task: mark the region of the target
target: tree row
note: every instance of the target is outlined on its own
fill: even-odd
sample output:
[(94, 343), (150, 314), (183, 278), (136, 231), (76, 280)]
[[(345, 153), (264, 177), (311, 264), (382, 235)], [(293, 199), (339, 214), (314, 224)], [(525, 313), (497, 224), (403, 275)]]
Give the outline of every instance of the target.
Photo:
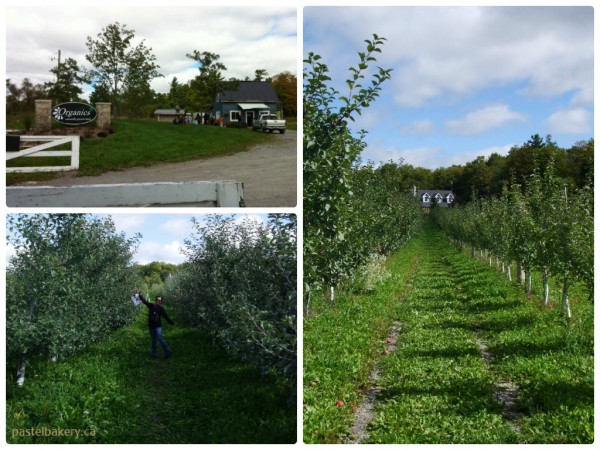
[(248, 218), (240, 222), (234, 217), (211, 215), (203, 222), (194, 220), (194, 235), (185, 242), (186, 261), (175, 275), (168, 280), (165, 286), (165, 295), (179, 321), (198, 328), (229, 352), (252, 364), (260, 367), (266, 372), (273, 370), (295, 380), (296, 368), (296, 329), (297, 267), (296, 258), (297, 230), (296, 215), (276, 214), (269, 216), (268, 225)]
[(333, 301), (335, 287), (359, 273), (373, 254), (385, 255), (394, 251), (415, 233), (422, 219), (422, 211), (396, 176), (402, 165), (391, 162), (381, 167), (361, 164), (359, 156), (365, 145), (364, 139), (365, 131), (354, 134), (348, 125), (378, 97), (383, 83), (391, 78), (390, 70), (372, 66), (376, 61), (375, 55), (381, 51), (385, 38), (374, 35), (372, 39), (365, 41), (365, 52), (359, 52), (357, 66), (349, 68), (348, 94), (344, 96), (330, 85), (329, 69), (319, 55), (310, 53), (305, 61), (304, 80), (303, 188), (304, 202), (304, 261), (305, 307), (308, 311), (311, 293), (326, 290)]
[(465, 206), (448, 209), (434, 208), (431, 215), (449, 237), (461, 245), (471, 247), (473, 255), (481, 252), (488, 258), (491, 265), (496, 257), (509, 278), (513, 278), (510, 268), (510, 262), (516, 263), (517, 271), (516, 278), (523, 283), (527, 291), (531, 292), (531, 273), (538, 270), (543, 278), (545, 304), (549, 303), (549, 281), (552, 276), (562, 282), (561, 308), (570, 319), (569, 289), (573, 282), (582, 282), (592, 298), (594, 277), (593, 182), (592, 178), (583, 188), (575, 188), (555, 173), (553, 165), (549, 164), (543, 174), (537, 170), (524, 180), (523, 184), (515, 182), (505, 185), (501, 195), (496, 197), (474, 199)]
[(100, 218), (79, 214), (41, 214), (33, 215), (20, 214), (7, 216), (8, 242), (13, 252), (7, 267), (6, 291), (7, 357), (9, 361), (19, 362), (18, 383), (23, 384), (26, 359), (43, 357), (55, 360), (72, 354), (106, 338), (109, 333), (131, 322), (138, 313), (129, 299), (139, 279), (131, 260), (140, 237), (128, 239), (115, 231), (114, 224), (110, 218)]

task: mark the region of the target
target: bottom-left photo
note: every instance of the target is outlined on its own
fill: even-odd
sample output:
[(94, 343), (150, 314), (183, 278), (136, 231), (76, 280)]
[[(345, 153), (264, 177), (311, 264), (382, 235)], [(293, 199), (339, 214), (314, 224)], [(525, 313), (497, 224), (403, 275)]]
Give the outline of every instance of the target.
[(6, 439), (8, 443), (258, 444), (295, 443), (297, 434), (297, 217), (292, 214), (246, 214), (120, 213), (116, 214), (7, 214), (6, 219)]

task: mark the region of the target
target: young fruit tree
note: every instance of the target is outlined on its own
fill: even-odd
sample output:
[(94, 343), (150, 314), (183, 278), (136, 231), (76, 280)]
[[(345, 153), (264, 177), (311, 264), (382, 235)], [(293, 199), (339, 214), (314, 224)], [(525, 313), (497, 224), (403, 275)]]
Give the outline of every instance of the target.
[[(375, 54), (380, 53), (385, 38), (374, 35), (372, 40), (366, 40), (366, 52), (360, 52), (358, 66), (349, 68), (350, 76), (345, 82), (349, 93), (344, 97), (334, 88), (330, 86), (329, 68), (322, 62), (320, 56), (310, 52), (305, 60), (303, 101), (304, 115), (303, 153), (304, 201), (304, 256), (305, 290), (310, 296), (310, 289), (316, 287), (329, 288), (333, 296), (333, 289), (343, 275), (349, 272), (353, 266), (352, 250), (356, 243), (346, 240), (352, 228), (351, 217), (355, 212), (350, 210), (353, 193), (353, 178), (354, 166), (366, 144), (363, 139), (366, 132), (362, 130), (355, 135), (349, 124), (378, 97), (383, 83), (391, 77), (391, 69), (378, 68), (369, 75), (370, 65), (376, 62)], [(366, 76), (371, 78), (364, 82)]]

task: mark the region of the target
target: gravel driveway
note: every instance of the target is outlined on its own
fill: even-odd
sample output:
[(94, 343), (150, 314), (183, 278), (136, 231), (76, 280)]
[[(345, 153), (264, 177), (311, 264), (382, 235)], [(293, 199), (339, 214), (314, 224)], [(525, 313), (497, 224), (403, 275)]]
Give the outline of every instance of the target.
[(225, 180), (241, 181), (244, 185), (244, 196), (247, 207), (295, 207), (297, 203), (297, 130), (287, 130), (285, 134), (274, 133), (268, 142), (252, 148), (247, 151), (208, 159), (155, 165), (105, 173), (99, 176), (91, 176), (79, 177), (68, 175), (35, 184), (49, 186), (63, 186), (93, 184), (101, 184), (161, 182)]

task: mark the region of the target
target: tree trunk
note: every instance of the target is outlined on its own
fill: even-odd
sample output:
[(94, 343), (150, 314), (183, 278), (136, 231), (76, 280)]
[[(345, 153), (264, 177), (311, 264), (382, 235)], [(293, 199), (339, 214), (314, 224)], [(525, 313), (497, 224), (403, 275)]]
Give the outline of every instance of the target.
[(507, 272), (508, 280), (511, 281), (512, 281), (511, 268), (510, 263), (508, 266)]
[(525, 282), (525, 273), (524, 266), (521, 262), (517, 262), (517, 281), (519, 285), (523, 285)]
[(332, 304), (334, 301), (334, 286), (330, 286), (330, 299), (329, 299)]
[(26, 359), (25, 354), (23, 354), (20, 359), (17, 374), (17, 383), (16, 381), (17, 386), (22, 387), (23, 387), (25, 379), (25, 373)]
[[(25, 377), (26, 355), (24, 352), (21, 357), (19, 362), (19, 366), (17, 372), (17, 386), (21, 387), (24, 385)], [(33, 299), (29, 306), (29, 313), (28, 311), (29, 320), (31, 321), (34, 315), (36, 303)]]
[(564, 285), (563, 283), (562, 302), (561, 310), (562, 314), (566, 310), (568, 320), (569, 319), (571, 319), (571, 312), (568, 295), (568, 274), (565, 274)]
[(307, 292), (306, 295), (305, 311), (305, 315), (307, 318), (309, 314), (310, 298), (311, 294), (309, 293), (311, 292)]

